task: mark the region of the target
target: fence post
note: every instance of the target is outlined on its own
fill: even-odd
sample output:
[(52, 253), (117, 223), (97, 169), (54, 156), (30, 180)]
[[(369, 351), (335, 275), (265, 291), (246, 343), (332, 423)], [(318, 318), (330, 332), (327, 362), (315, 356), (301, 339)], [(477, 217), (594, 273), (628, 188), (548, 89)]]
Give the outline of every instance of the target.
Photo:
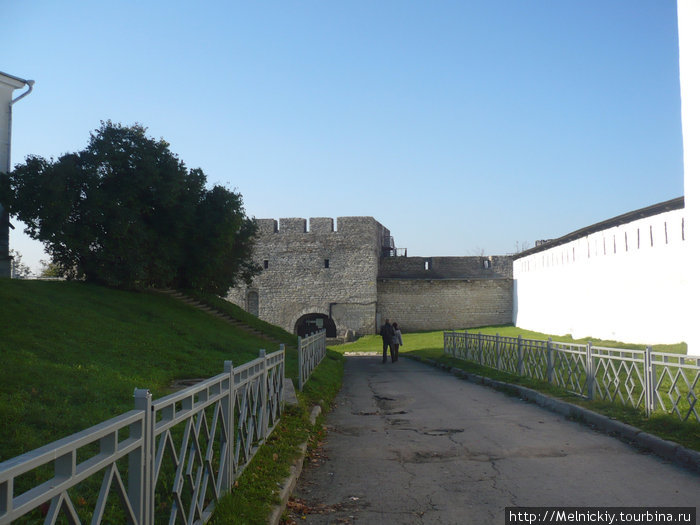
[[(277, 414), (275, 414), (275, 418), (281, 417), (284, 410), (284, 394), (286, 371), (286, 367), (285, 363), (286, 359), (286, 345), (283, 343), (280, 344), (280, 349), (283, 353), (283, 357), (281, 361), (280, 367), (281, 369), (279, 379), (279, 383), (278, 387), (280, 390), (278, 397), (278, 401), (279, 405), (277, 410)], [(293, 391), (293, 385), (292, 388)]]
[(298, 347), (297, 345), (298, 351), (298, 390), (301, 392), (303, 389), (303, 358), (302, 341), (302, 337), (298, 335)]
[[(285, 366), (285, 359), (282, 359), (281, 366), (281, 376), (282, 386), (284, 383), (285, 375), (286, 371)], [(284, 343), (281, 343), (280, 346), (279, 350), (283, 352), (283, 354), (286, 359), (286, 348)]]
[(235, 397), (237, 394), (234, 384), (233, 363), (229, 360), (224, 361), (224, 372), (229, 375), (229, 394), (225, 399), (225, 403), (223, 409), (225, 426), (228, 437), (228, 457), (224, 458), (225, 460), (224, 466), (225, 470), (224, 475), (224, 483), (227, 490), (233, 485), (234, 481), (233, 449), (235, 445), (235, 430), (234, 426), (235, 416)]
[(588, 398), (592, 400), (595, 396), (595, 373), (593, 360), (592, 353), (592, 344), (589, 340), (586, 347), (586, 377)]
[(152, 395), (148, 389), (134, 389), (134, 395), (135, 409), (143, 412), (142, 427), (139, 429), (137, 424), (131, 426), (130, 432), (132, 438), (140, 437), (136, 435), (140, 430), (141, 452), (137, 450), (129, 454), (128, 463), (128, 496), (133, 509), (137, 517), (143, 525), (152, 525), (154, 521), (154, 489), (152, 481), (153, 441)]
[(522, 343), (522, 336), (520, 333), (518, 336), (517, 352), (518, 350), (518, 375), (524, 376), (524, 355)]
[(314, 353), (313, 366), (314, 370), (315, 368), (320, 361), (319, 356), (320, 358), (321, 344), (321, 339), (320, 335), (321, 331), (316, 333), (314, 348)]
[(656, 376), (655, 368), (653, 363), (652, 352), (653, 351), (651, 346), (646, 346), (644, 357), (644, 365), (645, 373), (644, 375), (646, 383), (645, 397), (646, 405), (646, 416), (649, 417), (655, 408)]
[(261, 439), (266, 439), (269, 426), (267, 411), (268, 399), (268, 390), (267, 386), (268, 376), (268, 371), (266, 353), (265, 349), (259, 349), (259, 358), (262, 359), (263, 371), (261, 390), (261, 401), (260, 418), (258, 438)]
[(553, 338), (549, 337), (547, 343), (547, 381), (552, 384), (554, 367), (553, 365), (554, 361), (553, 356), (552, 339)]
[(480, 331), (478, 334), (478, 362), (481, 366), (482, 362), (482, 338), (482, 334)]
[(500, 340), (499, 334), (497, 332), (496, 337), (496, 343), (495, 347), (496, 359), (496, 370), (500, 370), (501, 355)]
[(323, 331), (322, 346), (322, 360), (326, 358), (327, 352), (327, 340), (325, 327)]

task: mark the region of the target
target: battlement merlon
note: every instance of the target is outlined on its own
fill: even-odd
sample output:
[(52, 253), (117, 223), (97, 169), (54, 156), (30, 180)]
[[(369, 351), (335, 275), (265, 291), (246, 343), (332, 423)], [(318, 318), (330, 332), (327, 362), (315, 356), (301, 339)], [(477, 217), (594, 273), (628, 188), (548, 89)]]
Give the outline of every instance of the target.
[(309, 218), (310, 231), (314, 233), (330, 233), (334, 232), (334, 220), (331, 218)]
[(279, 233), (307, 233), (307, 223), (306, 219), (302, 218), (281, 218), (279, 221)]
[(262, 235), (276, 233), (278, 232), (278, 225), (277, 220), (273, 219), (255, 219), (258, 231), (258, 235)]

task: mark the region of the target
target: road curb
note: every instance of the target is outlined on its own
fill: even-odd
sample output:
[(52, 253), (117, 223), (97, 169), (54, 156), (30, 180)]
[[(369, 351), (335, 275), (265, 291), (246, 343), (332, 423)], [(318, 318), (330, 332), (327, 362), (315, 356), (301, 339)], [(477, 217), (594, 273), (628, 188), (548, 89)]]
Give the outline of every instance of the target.
[[(281, 503), (273, 508), (268, 518), (268, 525), (277, 525), (279, 522), (286, 508), (286, 505), (295, 487), (299, 477), (302, 471), (308, 445), (308, 439), (299, 447), (300, 455), (290, 467), (290, 474), (282, 484), (279, 495)], [(316, 405), (311, 410), (310, 416), (311, 426), (315, 424), (316, 419), (322, 410), (320, 406)]]
[(577, 420), (597, 430), (604, 432), (625, 442), (630, 443), (642, 449), (647, 450), (672, 463), (695, 471), (700, 473), (700, 452), (686, 448), (678, 444), (647, 433), (635, 427), (608, 417), (583, 407), (554, 398), (526, 387), (500, 381), (468, 372), (446, 365), (435, 360), (407, 354), (404, 355), (409, 358), (444, 370), (456, 376), (474, 383), (481, 384), (519, 397), (560, 415)]

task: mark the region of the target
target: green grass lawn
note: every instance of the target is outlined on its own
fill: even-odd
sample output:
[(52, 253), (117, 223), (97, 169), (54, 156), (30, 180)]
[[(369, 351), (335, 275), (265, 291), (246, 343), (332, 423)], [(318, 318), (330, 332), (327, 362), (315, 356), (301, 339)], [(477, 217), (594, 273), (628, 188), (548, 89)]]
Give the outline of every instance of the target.
[(222, 372), (225, 359), (240, 364), (257, 357), (261, 347), (271, 352), (279, 349), (278, 344), (252, 336), (206, 313), (157, 293), (120, 291), (81, 283), (29, 281), (0, 279), (0, 420), (4, 423), (0, 446), (0, 462), (132, 409), (134, 388), (150, 388), (154, 399), (167, 395), (170, 383), (176, 379), (209, 377)]
[[(432, 332), (402, 333), (404, 344), (399, 352), (430, 359), (483, 376), (514, 384), (522, 385), (598, 412), (627, 423), (648, 432), (679, 443), (687, 447), (700, 451), (700, 423), (690, 420), (683, 422), (677, 416), (656, 412), (648, 419), (642, 411), (627, 406), (599, 401), (590, 401), (565, 391), (546, 382), (519, 376), (479, 365), (475, 363), (452, 358), (444, 354), (443, 345), (443, 331)], [(546, 340), (551, 335), (525, 330), (511, 326), (490, 326), (472, 329), (468, 332), (513, 337), (520, 335), (524, 338)], [(342, 353), (367, 352), (382, 352), (381, 336), (376, 335), (362, 337), (353, 343), (332, 347)], [(606, 341), (589, 338), (575, 340), (568, 336), (551, 336), (554, 341), (581, 343), (586, 344), (589, 340), (595, 345), (615, 348), (644, 349), (646, 345), (636, 345), (613, 341)], [(654, 345), (654, 351), (682, 354), (687, 354), (687, 345), (683, 343), (669, 345)]]

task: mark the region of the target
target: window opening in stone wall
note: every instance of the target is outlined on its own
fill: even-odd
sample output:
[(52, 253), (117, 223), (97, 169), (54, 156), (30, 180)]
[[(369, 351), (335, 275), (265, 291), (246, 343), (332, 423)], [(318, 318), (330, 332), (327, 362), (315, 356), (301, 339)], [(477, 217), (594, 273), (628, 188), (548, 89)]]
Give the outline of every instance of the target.
[(432, 259), (425, 259), (424, 264), (424, 269), (427, 271), (432, 269)]
[(324, 268), (328, 268), (330, 267), (330, 263), (329, 259), (325, 259), (324, 262)]
[(485, 269), (488, 269), (492, 267), (492, 262), (489, 260), (484, 260), (483, 263)]
[(264, 260), (263, 263), (263, 267), (264, 269), (268, 269), (269, 267), (269, 260)]

